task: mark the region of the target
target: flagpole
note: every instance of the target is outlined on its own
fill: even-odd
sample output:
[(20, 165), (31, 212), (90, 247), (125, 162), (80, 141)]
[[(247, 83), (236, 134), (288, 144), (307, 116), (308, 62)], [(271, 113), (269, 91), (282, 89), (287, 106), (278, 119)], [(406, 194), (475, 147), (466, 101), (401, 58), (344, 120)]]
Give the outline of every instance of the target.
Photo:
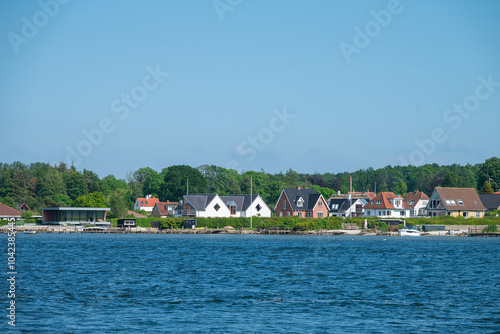
[(252, 210), (253, 200), (252, 202), (253, 198), (253, 187), (252, 174), (251, 177), (251, 189), (250, 206), (250, 229), (252, 229)]

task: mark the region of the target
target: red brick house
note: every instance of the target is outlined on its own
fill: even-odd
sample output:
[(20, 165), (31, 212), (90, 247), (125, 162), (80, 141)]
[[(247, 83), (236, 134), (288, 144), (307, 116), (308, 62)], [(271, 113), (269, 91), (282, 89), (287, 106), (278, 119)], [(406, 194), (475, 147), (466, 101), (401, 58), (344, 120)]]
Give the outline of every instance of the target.
[(324, 197), (313, 189), (303, 189), (299, 188), (287, 188), (283, 189), (274, 209), (278, 217), (294, 216), (303, 217), (319, 218), (328, 217), (328, 206)]

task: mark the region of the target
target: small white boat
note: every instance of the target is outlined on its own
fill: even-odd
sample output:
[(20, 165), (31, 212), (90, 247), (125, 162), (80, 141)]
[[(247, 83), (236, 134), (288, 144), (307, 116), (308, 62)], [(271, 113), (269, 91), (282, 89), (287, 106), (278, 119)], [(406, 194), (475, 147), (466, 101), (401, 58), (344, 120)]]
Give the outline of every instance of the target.
[(421, 232), (418, 230), (416, 226), (408, 225), (399, 230), (398, 234), (401, 236), (421, 236)]
[(37, 234), (37, 231), (35, 230), (28, 230), (23, 232), (25, 233), (23, 234)]

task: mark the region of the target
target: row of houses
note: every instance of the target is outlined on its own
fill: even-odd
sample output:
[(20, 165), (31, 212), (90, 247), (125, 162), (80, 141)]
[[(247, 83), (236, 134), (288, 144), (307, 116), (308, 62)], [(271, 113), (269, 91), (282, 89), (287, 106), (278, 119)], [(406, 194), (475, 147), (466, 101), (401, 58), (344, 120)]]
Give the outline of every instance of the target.
[(160, 202), (158, 199), (148, 195), (146, 198), (138, 198), (134, 206), (134, 210), (143, 210), (158, 218), (175, 217), (212, 217), (216, 218), (233, 217), (249, 217), (254, 216), (267, 217), (271, 217), (271, 211), (260, 195), (236, 195), (220, 196), (217, 194), (191, 194), (184, 195), (182, 200), (178, 202)]
[(278, 217), (291, 216), (321, 218), (328, 216), (354, 217), (358, 216), (388, 218), (432, 217), (441, 216), (461, 216), (465, 218), (475, 217), (479, 218), (483, 217), (486, 211), (500, 210), (500, 193), (488, 194), (479, 196), (474, 188), (452, 188), (436, 187), (430, 198), (425, 193), (418, 191), (410, 192), (404, 197), (397, 195), (392, 192), (382, 192), (377, 195), (372, 192), (354, 192), (334, 195), (327, 200), (313, 189), (288, 188), (283, 190), (274, 209)]

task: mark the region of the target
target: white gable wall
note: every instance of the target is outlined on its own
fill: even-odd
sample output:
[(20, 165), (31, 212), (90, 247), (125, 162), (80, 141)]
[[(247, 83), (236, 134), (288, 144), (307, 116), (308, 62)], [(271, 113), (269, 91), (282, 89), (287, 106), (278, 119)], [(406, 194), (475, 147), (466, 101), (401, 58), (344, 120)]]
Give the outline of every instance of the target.
[[(216, 218), (230, 217), (230, 210), (227, 206), (217, 194), (212, 200), (206, 207), (205, 210), (198, 210), (196, 216), (199, 217), (214, 217), (212, 218), (218, 217)], [(220, 208), (217, 211), (215, 208), (216, 204), (218, 204)]]
[[(255, 199), (251, 205), (249, 206), (247, 210), (242, 212), (241, 217), (259, 216), (262, 217), (271, 217), (271, 210), (259, 195)], [(261, 206), (261, 210), (259, 211), (258, 212), (256, 208), (258, 204), (259, 205)]]

